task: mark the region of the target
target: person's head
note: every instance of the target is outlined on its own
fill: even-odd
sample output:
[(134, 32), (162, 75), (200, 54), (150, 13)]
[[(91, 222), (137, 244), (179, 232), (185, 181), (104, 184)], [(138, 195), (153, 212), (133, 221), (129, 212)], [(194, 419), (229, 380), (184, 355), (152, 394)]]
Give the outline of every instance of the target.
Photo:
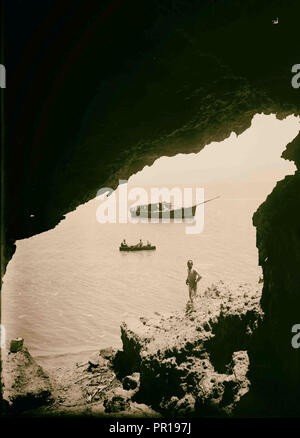
[(190, 269), (191, 269), (193, 265), (193, 261), (192, 260), (188, 260), (187, 265), (189, 270)]

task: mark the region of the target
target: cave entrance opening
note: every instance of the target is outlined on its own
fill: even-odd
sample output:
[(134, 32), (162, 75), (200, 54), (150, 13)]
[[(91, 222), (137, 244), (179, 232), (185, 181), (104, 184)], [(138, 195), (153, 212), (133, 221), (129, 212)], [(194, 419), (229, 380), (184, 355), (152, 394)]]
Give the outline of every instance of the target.
[[(152, 315), (155, 311), (168, 312), (184, 307), (188, 297), (186, 284), (186, 261), (190, 258), (203, 277), (199, 286), (200, 293), (213, 282), (224, 281), (234, 285), (247, 282), (257, 283), (261, 272), (259, 266), (252, 215), (278, 181), (295, 171), (294, 163), (282, 159), (281, 155), (287, 144), (298, 134), (300, 126), (299, 118), (291, 116), (279, 121), (275, 115), (257, 114), (252, 121), (251, 127), (238, 136), (233, 133), (225, 141), (211, 143), (196, 154), (180, 154), (173, 157), (162, 157), (128, 179), (128, 187), (202, 187), (206, 198), (222, 195), (219, 199), (205, 205), (203, 232), (193, 235), (185, 234), (185, 223), (149, 224), (115, 223), (99, 224), (96, 219), (99, 200), (93, 199), (72, 212), (53, 230), (17, 242), (17, 250), (7, 268), (2, 291), (2, 320), (6, 329), (7, 339), (18, 336), (25, 338), (25, 342), (35, 356), (76, 352), (96, 349), (110, 345), (120, 347), (120, 323), (124, 318)], [(140, 238), (156, 245), (157, 250), (137, 253), (121, 253), (118, 246), (124, 237), (128, 243), (137, 243)]]

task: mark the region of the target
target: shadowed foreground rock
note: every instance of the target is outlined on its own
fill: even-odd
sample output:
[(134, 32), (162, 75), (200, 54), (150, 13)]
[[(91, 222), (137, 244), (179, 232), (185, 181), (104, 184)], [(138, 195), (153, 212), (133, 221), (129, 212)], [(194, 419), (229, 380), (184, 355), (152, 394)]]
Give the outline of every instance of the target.
[(207, 289), (202, 297), (197, 297), (193, 308), (162, 315), (156, 312), (151, 319), (142, 317), (122, 323), (121, 328), (123, 352), (109, 348), (99, 351), (88, 357), (78, 356), (82, 364), (71, 357), (63, 364), (58, 356), (48, 363), (44, 359), (43, 368), (49, 373), (50, 379), (25, 348), (16, 353), (8, 353), (4, 366), (4, 397), (13, 412), (22, 413), (27, 416), (71, 416), (75, 415), (115, 417), (202, 417), (241, 416), (241, 408), (248, 410), (248, 398), (252, 383), (248, 375), (249, 361), (253, 353), (253, 341), (262, 321), (263, 314), (259, 302), (261, 293), (259, 284), (256, 291), (251, 285), (243, 285), (234, 290), (221, 282)]
[(247, 377), (249, 362), (247, 351), (251, 346), (252, 334), (262, 320), (262, 312), (259, 304), (260, 290), (252, 292), (249, 286), (242, 286), (236, 291), (230, 291), (222, 282), (206, 290), (205, 297), (196, 299), (193, 310), (188, 308), (185, 314), (175, 313), (168, 316), (157, 315), (151, 319), (142, 318), (128, 321), (121, 326), (123, 350), (117, 353), (114, 362), (119, 378), (137, 372), (141, 373), (139, 391), (133, 396), (133, 400), (150, 405), (164, 415), (183, 416), (232, 416), (239, 401), (249, 391), (250, 383)]
[(26, 347), (23, 347), (23, 349), (15, 353), (8, 352), (4, 360), (3, 374), (4, 388), (3, 397), (8, 403), (8, 409), (13, 412), (33, 409), (43, 405), (47, 405), (51, 403), (52, 399), (52, 388), (48, 377), (42, 369), (31, 356)]

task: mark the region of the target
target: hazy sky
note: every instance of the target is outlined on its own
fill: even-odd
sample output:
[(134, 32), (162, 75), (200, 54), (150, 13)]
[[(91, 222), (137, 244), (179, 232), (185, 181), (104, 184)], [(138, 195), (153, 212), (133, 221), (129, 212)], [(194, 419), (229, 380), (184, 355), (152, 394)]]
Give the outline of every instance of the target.
[(229, 138), (219, 143), (214, 142), (206, 146), (203, 150), (196, 154), (179, 154), (172, 158), (166, 157), (159, 158), (151, 167), (147, 166), (129, 179), (129, 185), (142, 186), (154, 185), (173, 184), (197, 184), (237, 182), (268, 181), (276, 182), (288, 174), (293, 174), (296, 168), (293, 163), (280, 158), (282, 153), (286, 146), (298, 133), (300, 129), (300, 117), (290, 116), (283, 120), (276, 119), (275, 115), (268, 115), (258, 114), (253, 117), (251, 127), (239, 136), (233, 133)]

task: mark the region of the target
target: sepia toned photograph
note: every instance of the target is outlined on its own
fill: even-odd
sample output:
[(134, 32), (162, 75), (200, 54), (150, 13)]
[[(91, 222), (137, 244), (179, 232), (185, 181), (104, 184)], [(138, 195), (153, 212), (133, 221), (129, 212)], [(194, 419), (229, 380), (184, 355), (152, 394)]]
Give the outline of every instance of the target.
[(216, 420), (267, 419), (300, 418), (300, 99), (299, 0), (5, 0), (1, 1), (1, 339), (1, 419), (10, 422), (19, 419), (38, 421), (92, 419), (110, 433), (166, 433), (197, 434), (197, 422), (208, 418), (212, 427)]

